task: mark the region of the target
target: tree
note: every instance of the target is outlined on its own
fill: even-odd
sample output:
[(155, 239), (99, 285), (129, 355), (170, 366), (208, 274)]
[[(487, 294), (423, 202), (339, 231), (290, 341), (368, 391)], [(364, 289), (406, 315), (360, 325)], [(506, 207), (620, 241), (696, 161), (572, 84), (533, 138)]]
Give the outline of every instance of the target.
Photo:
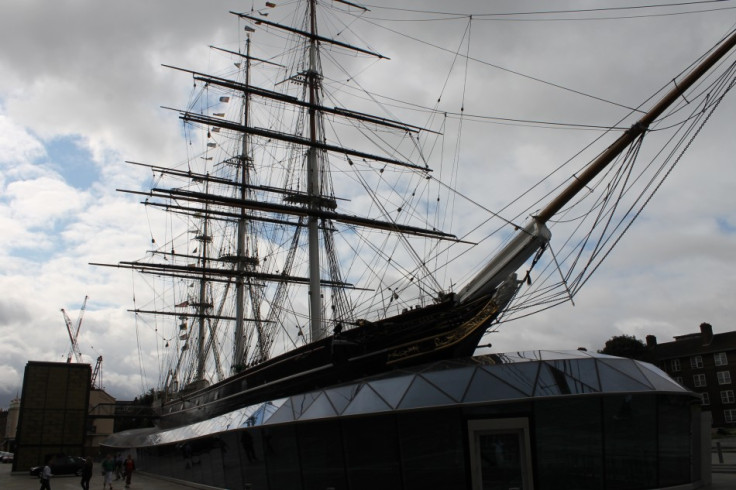
[(600, 353), (639, 360), (643, 360), (646, 354), (646, 346), (644, 342), (633, 336), (625, 335), (615, 336), (606, 341), (604, 349), (597, 351)]

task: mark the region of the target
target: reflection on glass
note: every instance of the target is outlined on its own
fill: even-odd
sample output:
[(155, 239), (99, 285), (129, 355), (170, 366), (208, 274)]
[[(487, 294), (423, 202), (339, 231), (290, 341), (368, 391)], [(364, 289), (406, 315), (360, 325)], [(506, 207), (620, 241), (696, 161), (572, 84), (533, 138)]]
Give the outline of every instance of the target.
[(604, 430), (607, 490), (633, 490), (657, 487), (657, 435), (656, 400), (654, 396), (615, 395), (604, 399)]
[(537, 480), (543, 490), (594, 490), (603, 488), (603, 452), (601, 402), (600, 398), (578, 397), (563, 399), (548, 399), (535, 404), (535, 441)]
[(489, 434), (480, 434), (478, 440), (480, 448), (482, 480), (483, 490), (503, 490), (522, 489), (522, 470), (520, 441), (518, 433), (491, 433)]

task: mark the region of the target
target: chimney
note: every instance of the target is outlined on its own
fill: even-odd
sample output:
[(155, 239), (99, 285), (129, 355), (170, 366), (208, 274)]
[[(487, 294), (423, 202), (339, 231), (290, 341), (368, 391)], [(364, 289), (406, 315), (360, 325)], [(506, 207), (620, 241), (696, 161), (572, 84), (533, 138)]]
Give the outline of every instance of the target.
[(650, 349), (656, 347), (657, 343), (657, 341), (656, 336), (652, 335), (647, 335), (646, 338), (646, 347)]
[(713, 339), (713, 335), (712, 326), (708, 323), (701, 323), (700, 326), (702, 342), (702, 345), (710, 345)]

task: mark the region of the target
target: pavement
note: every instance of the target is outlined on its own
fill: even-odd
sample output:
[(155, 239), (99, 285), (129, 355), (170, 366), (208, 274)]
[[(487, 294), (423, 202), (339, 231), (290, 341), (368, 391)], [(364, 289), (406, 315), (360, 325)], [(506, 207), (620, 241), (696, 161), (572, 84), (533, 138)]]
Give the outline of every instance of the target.
[[(134, 472), (132, 476), (130, 490), (192, 490), (193, 488), (210, 490), (215, 488), (191, 483), (167, 480), (142, 472)], [(37, 490), (41, 486), (38, 477), (32, 477), (27, 472), (11, 472), (12, 465), (3, 463), (0, 467), (0, 490)], [(50, 483), (51, 490), (80, 490), (81, 477), (76, 476), (53, 476)], [(103, 475), (94, 474), (90, 481), (90, 490), (100, 490), (103, 486)], [(123, 480), (113, 481), (113, 490), (126, 490)], [(97, 463), (94, 468), (99, 469)]]
[[(712, 490), (736, 490), (736, 452), (721, 451), (725, 462), (720, 465), (718, 455), (714, 450), (713, 461), (712, 482), (711, 486), (701, 488)], [(190, 490), (194, 488), (209, 490), (217, 490), (215, 488), (185, 482), (165, 480), (143, 472), (135, 472), (131, 481), (130, 490)], [(39, 478), (29, 476), (27, 472), (11, 472), (11, 465), (2, 464), (0, 468), (0, 490), (35, 490), (40, 487)], [(51, 479), (51, 490), (80, 490), (80, 478), (76, 476), (56, 476)], [(93, 475), (90, 484), (90, 489), (97, 490), (102, 488), (103, 479), (102, 475)], [(123, 480), (113, 481), (113, 490), (126, 490)]]

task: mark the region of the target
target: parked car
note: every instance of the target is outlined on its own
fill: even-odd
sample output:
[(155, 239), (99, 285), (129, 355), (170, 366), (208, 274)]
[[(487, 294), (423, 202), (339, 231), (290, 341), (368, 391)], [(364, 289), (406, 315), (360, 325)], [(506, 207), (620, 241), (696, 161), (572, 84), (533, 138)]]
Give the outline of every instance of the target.
[(13, 461), (13, 453), (1, 451), (0, 454), (0, 462), (5, 464), (14, 462)]
[[(68, 475), (72, 474), (77, 476), (81, 475), (85, 460), (81, 457), (71, 456), (63, 454), (55, 454), (51, 455), (47, 455), (46, 460), (51, 458), (49, 464), (52, 475)], [(43, 469), (44, 465), (35, 466), (30, 469), (30, 476), (38, 476)]]

